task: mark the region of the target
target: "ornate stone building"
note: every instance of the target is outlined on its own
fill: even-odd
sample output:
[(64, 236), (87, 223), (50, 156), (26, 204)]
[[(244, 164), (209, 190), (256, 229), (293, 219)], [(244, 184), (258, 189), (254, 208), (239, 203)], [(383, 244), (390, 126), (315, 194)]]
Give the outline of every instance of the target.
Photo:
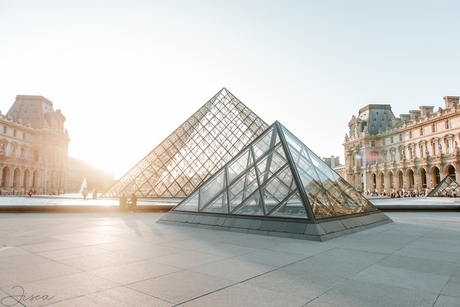
[(460, 153), (458, 147), (460, 140), (460, 115), (459, 96), (445, 96), (445, 108), (440, 108), (435, 112), (433, 106), (422, 106), (417, 110), (412, 110), (407, 114), (402, 114), (398, 117), (394, 116), (390, 105), (369, 105), (359, 110), (358, 117), (353, 116), (349, 124), (349, 131), (346, 135), (344, 144), (345, 158), (345, 179), (357, 189), (363, 191), (376, 190), (381, 191), (423, 189), (433, 189), (445, 176), (450, 175), (460, 179), (459, 158)]
[(34, 96), (18, 95), (14, 103), (6, 115), (0, 114), (0, 190), (2, 194), (22, 194), (32, 188), (39, 193), (48, 193), (66, 189), (66, 172), (69, 138), (67, 131), (64, 127), (65, 117), (60, 110), (54, 111), (52, 102), (41, 96)]

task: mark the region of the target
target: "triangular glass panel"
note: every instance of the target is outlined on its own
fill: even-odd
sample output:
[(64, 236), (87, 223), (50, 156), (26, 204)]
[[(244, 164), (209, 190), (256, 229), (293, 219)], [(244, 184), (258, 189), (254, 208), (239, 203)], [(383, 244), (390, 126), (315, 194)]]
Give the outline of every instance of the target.
[(271, 128), (273, 129), (268, 130), (263, 136), (259, 138), (252, 147), (253, 147), (255, 158), (257, 160), (273, 147), (279, 142), (279, 138), (276, 129)]
[(263, 184), (267, 180), (284, 165), (285, 165), (287, 161), (282, 146), (278, 146), (277, 148), (260, 161), (258, 162), (257, 166), (259, 177), (260, 183)]
[[(237, 155), (239, 151), (253, 141), (267, 129), (268, 125), (250, 110), (246, 106), (227, 90), (223, 88), (196, 112), (127, 173), (121, 177), (117, 183), (105, 193), (101, 197), (119, 197), (128, 190), (140, 197), (170, 197), (182, 195), (190, 190), (182, 186), (191, 181), (195, 187), (203, 183), (205, 179), (213, 175), (220, 167)], [(143, 186), (147, 179), (153, 188), (150, 192), (146, 192), (147, 188)], [(160, 183), (164, 183), (167, 187), (156, 188)], [(133, 179), (137, 177), (136, 186), (132, 185)], [(171, 186), (174, 181), (179, 185), (179, 189), (175, 186)], [(238, 137), (241, 133), (245, 130), (245, 137)], [(276, 136), (275, 141), (280, 140)]]
[(265, 211), (269, 212), (285, 199), (292, 190), (296, 189), (296, 186), (294, 182), (294, 179), (289, 167), (286, 167), (281, 171), (268, 182), (262, 189), (262, 193), (264, 201)]
[(175, 210), (184, 211), (198, 211), (199, 195), (199, 191), (198, 191), (188, 197), (186, 200), (176, 207), (175, 206)]
[(228, 180), (230, 184), (231, 182), (243, 172), (247, 170), (250, 165), (252, 165), (253, 161), (251, 152), (248, 147), (244, 152), (243, 152), (237, 156), (237, 158), (233, 160), (235, 161), (230, 162), (227, 168), (228, 176)]
[(199, 207), (200, 209), (207, 205), (210, 200), (212, 199), (220, 192), (224, 189), (225, 179), (225, 172), (226, 171), (222, 170), (202, 186), (201, 190), (200, 205)]
[(258, 187), (256, 172), (252, 166), (249, 171), (242, 176), (233, 184), (228, 188), (228, 192), (230, 201), (230, 210), (233, 210), (255, 191)]
[(279, 217), (284, 217), (299, 218), (308, 219), (308, 215), (301, 199), (299, 192), (298, 192), (293, 195), (286, 201), (280, 206), (270, 213), (270, 216)]
[(252, 196), (236, 209), (232, 212), (233, 214), (250, 215), (264, 215), (264, 213), (261, 200), (260, 195), (259, 193), (254, 193), (254, 195)]
[(207, 206), (200, 211), (202, 212), (223, 213), (229, 213), (226, 192), (225, 192), (220, 195), (213, 201)]

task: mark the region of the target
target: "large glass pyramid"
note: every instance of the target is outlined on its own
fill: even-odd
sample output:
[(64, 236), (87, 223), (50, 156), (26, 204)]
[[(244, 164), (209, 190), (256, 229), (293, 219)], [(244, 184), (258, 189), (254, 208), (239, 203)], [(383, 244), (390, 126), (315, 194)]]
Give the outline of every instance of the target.
[(452, 176), (449, 175), (443, 179), (428, 195), (428, 197), (455, 197), (460, 196), (460, 186)]
[[(283, 126), (276, 122), (260, 136), (161, 219), (163, 221), (197, 224), (209, 223), (211, 215), (242, 220), (254, 219), (278, 226), (265, 229), (247, 228), (248, 231), (262, 231), (281, 232), (307, 236), (321, 236), (385, 221), (391, 221), (371, 203), (342, 178)], [(330, 227), (320, 227), (307, 233), (307, 224), (324, 223)], [(217, 229), (220, 225), (225, 228), (225, 221), (219, 222), (214, 219)], [(351, 217), (356, 218), (343, 223), (339, 220)], [(180, 218), (180, 214), (189, 216), (194, 218)], [(378, 217), (368, 218), (373, 214), (378, 214)], [(241, 221), (240, 225), (251, 225)]]
[(122, 193), (129, 194), (134, 193), (139, 197), (185, 197), (212, 175), (259, 135), (269, 126), (255, 114), (225, 88), (223, 88), (186, 121), (138, 163), (106, 192), (101, 196), (106, 197), (120, 197)]

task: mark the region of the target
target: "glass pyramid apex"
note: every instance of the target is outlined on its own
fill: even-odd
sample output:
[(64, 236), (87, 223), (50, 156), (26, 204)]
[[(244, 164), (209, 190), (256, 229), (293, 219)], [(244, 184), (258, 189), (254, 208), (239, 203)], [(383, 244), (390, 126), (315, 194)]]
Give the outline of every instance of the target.
[(120, 197), (123, 193), (129, 195), (133, 193), (138, 197), (184, 197), (188, 195), (217, 171), (252, 141), (265, 131), (268, 125), (225, 88), (224, 87), (129, 171), (118, 180), (102, 197)]
[(185, 199), (171, 210), (177, 212), (200, 212), (224, 214), (239, 216), (258, 216), (286, 218), (292, 218), (312, 221), (327, 218), (373, 212), (379, 210), (342, 178), (283, 126), (279, 122), (275, 123), (224, 166), (214, 175), (197, 188), (191, 196)]

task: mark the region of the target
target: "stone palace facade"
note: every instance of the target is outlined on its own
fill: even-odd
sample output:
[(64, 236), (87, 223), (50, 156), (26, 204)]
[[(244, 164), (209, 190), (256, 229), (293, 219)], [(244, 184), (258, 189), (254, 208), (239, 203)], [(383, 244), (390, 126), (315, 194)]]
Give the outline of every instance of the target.
[(412, 110), (407, 114), (402, 114), (398, 117), (394, 116), (390, 105), (379, 105), (371, 104), (359, 110), (358, 117), (353, 116), (349, 124), (349, 131), (346, 135), (344, 144), (345, 158), (345, 167), (340, 170), (348, 182), (357, 189), (364, 192), (372, 191), (415, 190), (421, 191), (434, 188), (447, 174), (460, 179), (459, 159), (460, 127), (460, 114), (459, 97), (455, 96), (444, 96), (445, 107), (434, 111), (434, 106), (420, 106), (418, 110)]
[(52, 102), (41, 96), (18, 95), (14, 103), (6, 115), (0, 114), (0, 190), (1, 194), (24, 194), (31, 188), (40, 193), (49, 193), (60, 190), (65, 190), (66, 182), (66, 169), (68, 153), (69, 135), (64, 127), (65, 117), (60, 110), (54, 111)]

